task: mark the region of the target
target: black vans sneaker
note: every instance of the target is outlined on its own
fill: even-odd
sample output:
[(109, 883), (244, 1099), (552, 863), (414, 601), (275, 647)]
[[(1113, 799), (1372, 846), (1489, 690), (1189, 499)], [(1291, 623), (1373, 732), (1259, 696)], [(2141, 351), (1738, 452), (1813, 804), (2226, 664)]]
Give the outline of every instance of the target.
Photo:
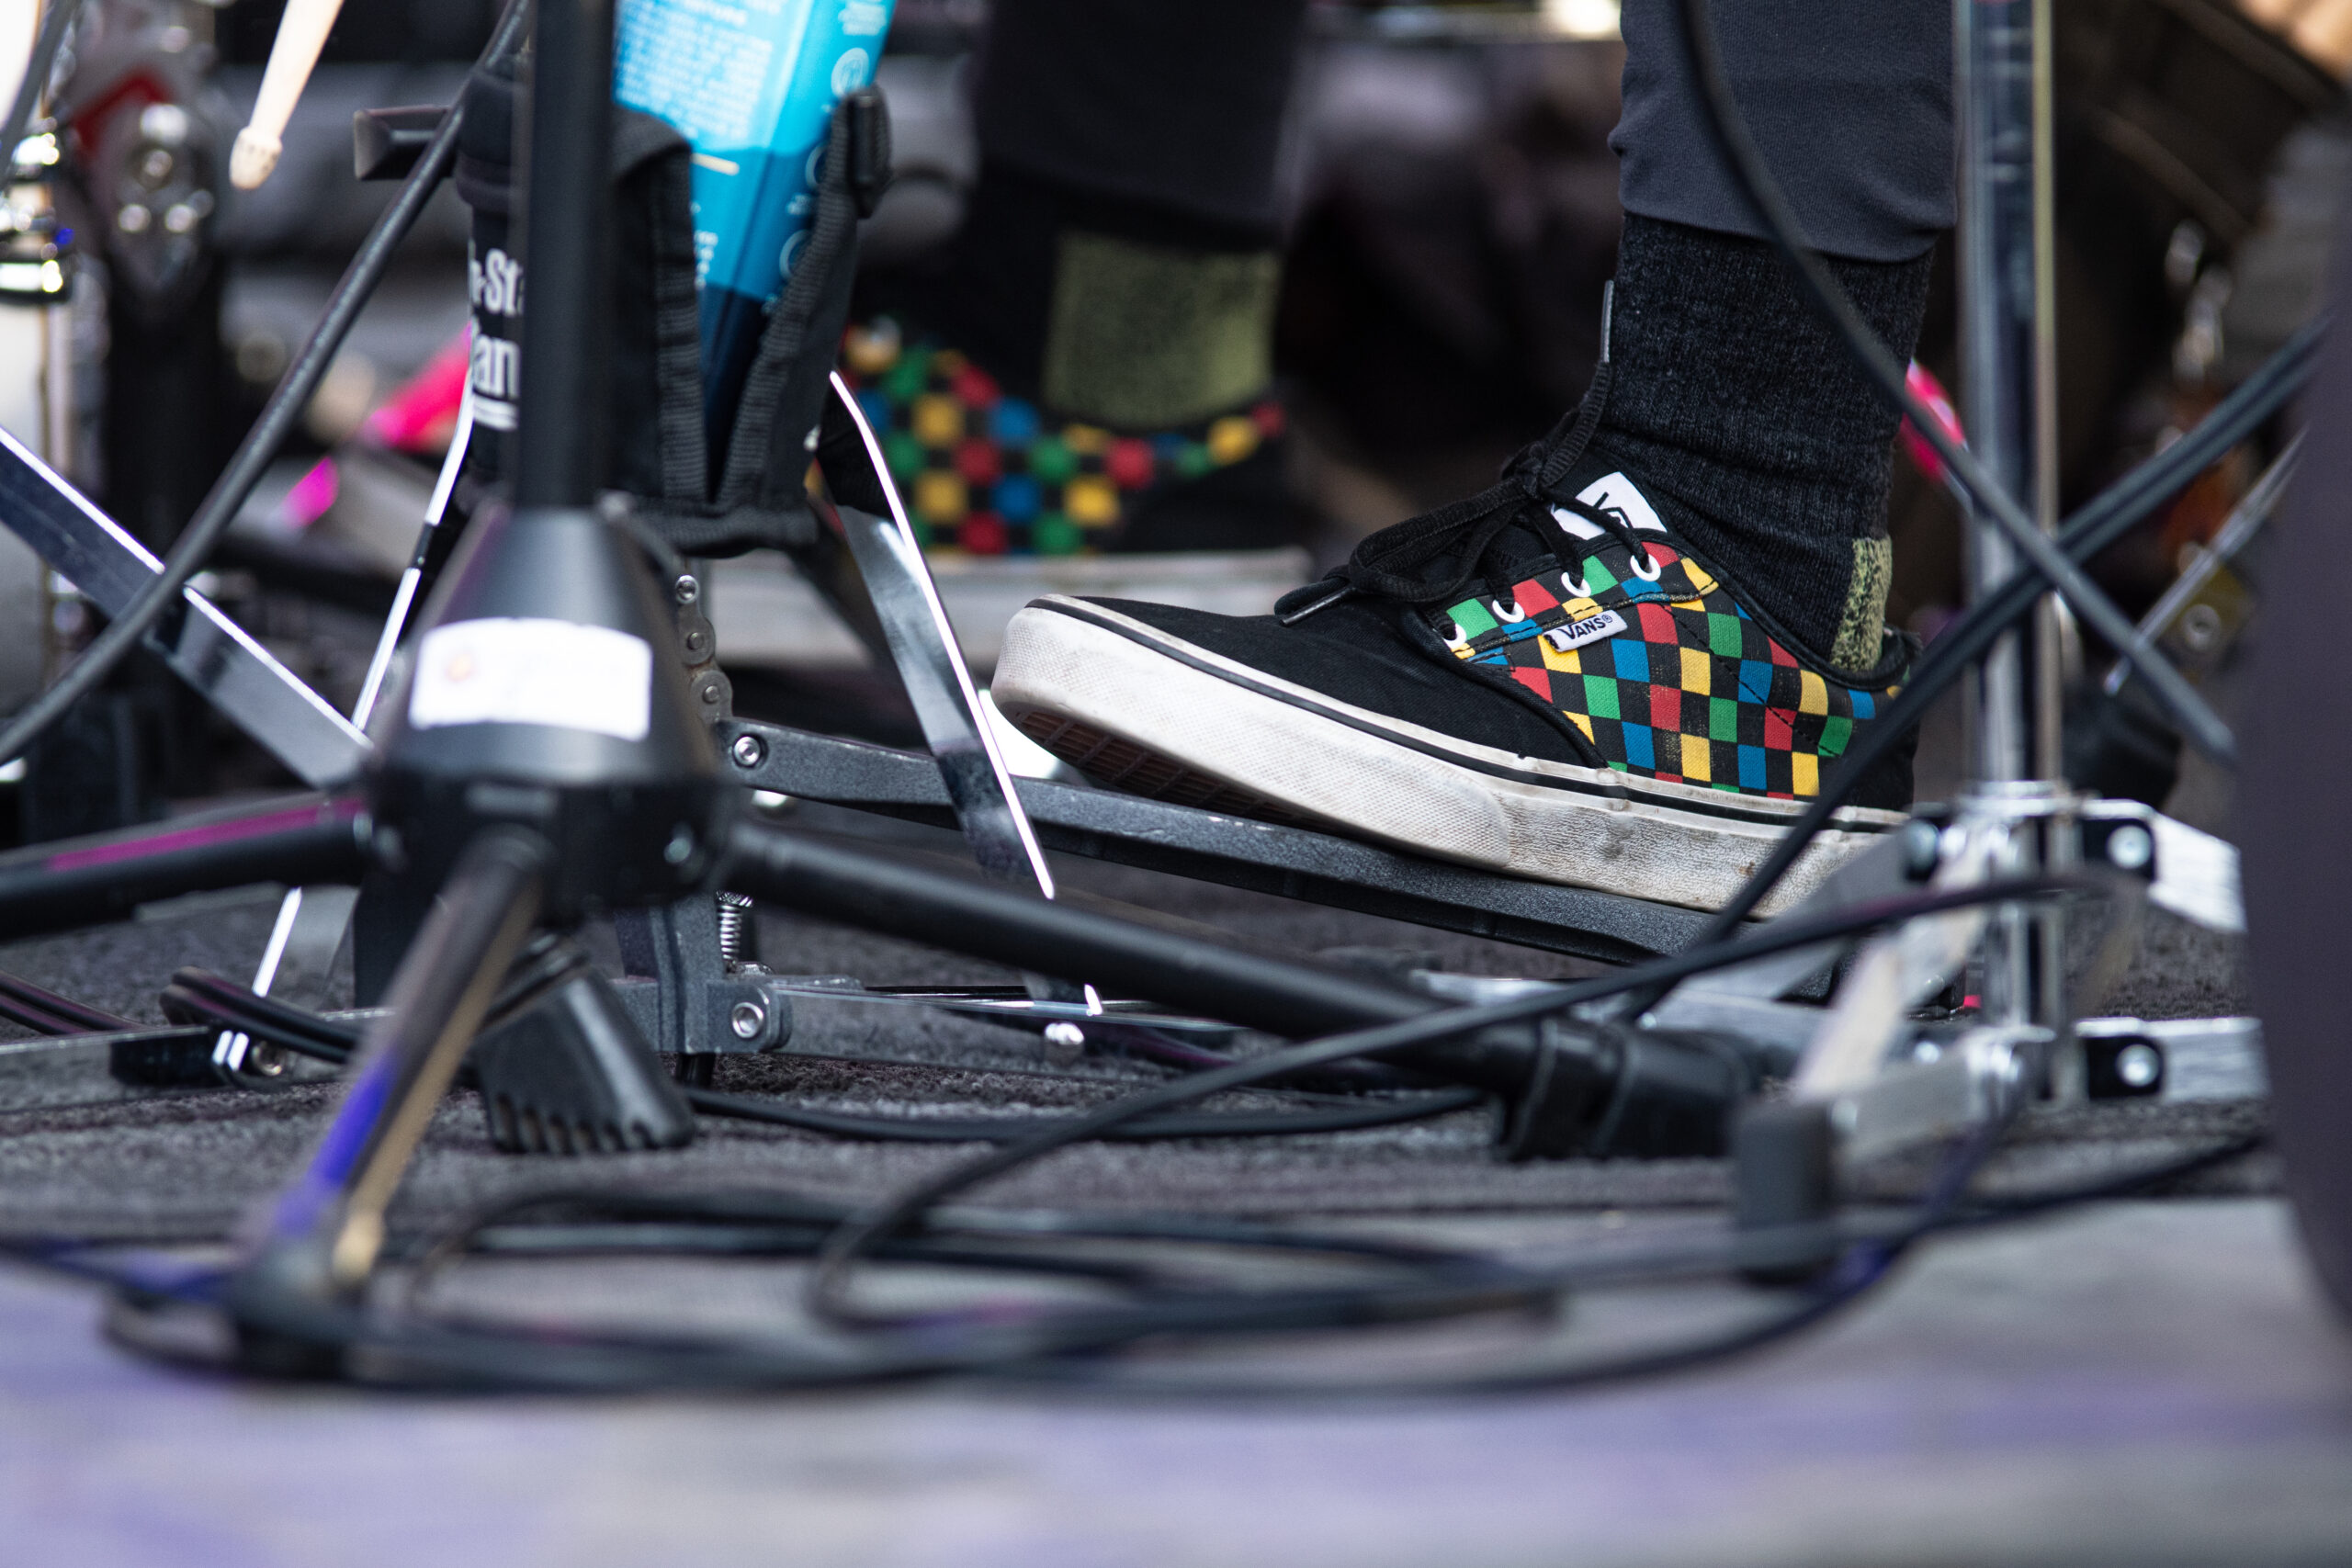
[[(1521, 456), (1493, 491), (1374, 535), (1335, 575), (1287, 596), (1272, 617), (1238, 618), (1134, 602), (1050, 597), (1035, 601), (1011, 621), (992, 686), (994, 702), (1022, 731), (1103, 785), (1214, 809), (1317, 826), (1518, 875), (1709, 909), (1735, 893), (1861, 728), (1886, 712), (1917, 645), (1889, 627), (1872, 669), (1837, 670), (1755, 610), (1724, 570), (1696, 558), (1669, 521), (1678, 503), (1645, 491), (1592, 440), (1590, 415)], [(1902, 823), (1911, 793), (1908, 751), (1869, 779), (1759, 912), (1784, 909), (1874, 835)]]

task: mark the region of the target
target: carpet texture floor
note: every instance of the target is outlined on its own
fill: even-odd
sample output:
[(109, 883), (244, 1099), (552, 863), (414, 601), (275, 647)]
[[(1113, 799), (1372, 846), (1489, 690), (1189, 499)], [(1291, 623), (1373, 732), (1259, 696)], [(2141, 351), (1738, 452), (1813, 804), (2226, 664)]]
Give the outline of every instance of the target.
[[(102, 1051), (0, 1046), (0, 1231), (190, 1241), (221, 1236), (300, 1161), (336, 1102), (331, 1083), (257, 1091), (130, 1091), (106, 1077)], [(1472, 1110), (1409, 1125), (1317, 1136), (1089, 1145), (1064, 1152), (986, 1190), (990, 1201), (1076, 1208), (1201, 1210), (1239, 1214), (1421, 1213), (1717, 1205), (1728, 1196), (1726, 1165), (1715, 1160), (1500, 1163), (1489, 1152), (1490, 1116)], [(1073, 1108), (1164, 1076), (1158, 1068), (1117, 1060), (1050, 1067), (1033, 1036), (938, 1017), (911, 1029), (896, 1008), (868, 1022), (854, 1009), (828, 1008), (807, 1019), (786, 1052), (722, 1060), (716, 1087), (868, 1114), (1009, 1115)], [(393, 1215), (397, 1224), (426, 1226), (475, 1205), (527, 1191), (586, 1186), (765, 1189), (866, 1201), (971, 1151), (971, 1145), (880, 1145), (706, 1118), (695, 1145), (676, 1152), (570, 1159), (503, 1156), (491, 1149), (475, 1097), (456, 1093), (437, 1114)], [(183, 964), (244, 977), (266, 938), (276, 897), (257, 891), (158, 908), (132, 922), (0, 947), (0, 969), (140, 1021), (157, 1021), (156, 992)], [(1595, 972), (1581, 961), (1147, 874), (1069, 861), (1061, 874), (1090, 891), (1221, 926), (1250, 943), (1313, 952), (1355, 947), (1420, 952), (1455, 971), (1562, 977)], [(2030, 1190), (2094, 1179), (2242, 1134), (2260, 1124), (2256, 1106), (2123, 1104), (2043, 1111), (2029, 1116), (1983, 1178), (1988, 1190)], [(2158, 914), (2143, 931), (2136, 961), (2101, 1010), (2148, 1017), (2210, 1016), (2245, 1010), (2237, 945)], [(872, 984), (1003, 983), (1012, 974), (951, 953), (770, 913), (762, 917), (761, 954), (779, 973), (855, 975)], [(2198, 1192), (2275, 1190), (2273, 1164), (2257, 1155), (2197, 1179)], [(1861, 1173), (1864, 1195), (1894, 1198), (1918, 1189), (1932, 1162), (1913, 1157)], [(947, 836), (889, 825), (865, 832), (921, 848), (954, 847)], [(1267, 1110), (1297, 1104), (1281, 1094), (1228, 1096), (1207, 1109)]]

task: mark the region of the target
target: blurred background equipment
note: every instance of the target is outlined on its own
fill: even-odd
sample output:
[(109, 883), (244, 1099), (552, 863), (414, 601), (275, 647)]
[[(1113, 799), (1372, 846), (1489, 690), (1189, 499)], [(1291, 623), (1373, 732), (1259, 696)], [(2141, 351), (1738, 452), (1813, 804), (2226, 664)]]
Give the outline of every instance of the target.
[[(1254, 611), (1383, 525), (1486, 482), (1502, 457), (1546, 427), (1589, 378), (1620, 218), (1610, 150), (1623, 51), (1608, 0), (1483, 5), (1321, 4), (1313, 5), (1282, 144), (1280, 289), (1272, 333), (1285, 489), (1296, 529), (1211, 564), (1177, 556), (934, 552), (946, 607), (982, 672), (1010, 612), (1044, 591), (1180, 597), (1227, 613)], [(250, 192), (228, 184), (227, 148), (253, 116), (283, 7), (269, 1), (92, 0), (73, 25), (8, 197), (0, 306), (8, 353), (0, 421), (157, 549), (174, 537), (287, 363), (389, 187), (354, 176), (350, 136), (355, 110), (451, 102), (492, 18), (488, 0), (408, 0), (340, 14), (284, 127), (276, 172)], [(2352, 150), (2340, 79), (2352, 59), (2352, 0), (2055, 0), (2062, 497), (2071, 503), (2172, 439), (2309, 316)], [(445, 190), (414, 231), (309, 411), (305, 434), (240, 518), (209, 589), (288, 666), (348, 707), (454, 422), (453, 355), (465, 321), (466, 210)], [(876, 76), (888, 99), (898, 178), (865, 227), (861, 315), (938, 269), (979, 175), (969, 96), (986, 0), (900, 0)], [(706, 574), (741, 712), (895, 740), (915, 736), (898, 682), (783, 557), (759, 551)], [(19, 831), (43, 836), (162, 809), (167, 800), (284, 781), (277, 768), (150, 670), (127, 672), (74, 727), (75, 763), (46, 760), (57, 787), (25, 791)], [(2096, 576), (2134, 615), (2155, 611), (2188, 566), (2208, 592), (2255, 592), (2258, 528), (2239, 528), (2224, 571), (2198, 566), (2278, 454), (2266, 433), (2100, 560)], [(1960, 600), (1959, 529), (1941, 483), (1898, 463), (1891, 617), (1932, 637)], [(2077, 689), (2082, 774), (2150, 796), (2175, 787), (2172, 742), (2115, 709), (2102, 649), (2084, 649)], [(0, 540), (0, 607), (44, 625), (43, 645), (0, 651), (0, 709), (17, 706), (96, 627), (91, 609)], [(1941, 284), (1919, 358), (1959, 397), (1949, 281)], [(2201, 680), (2226, 692), (2235, 615), (2199, 659)], [(2181, 768), (2183, 800), (2220, 789), (2192, 763)], [(2200, 637), (2210, 617), (2181, 602), (2163, 610)], [(38, 11), (17, 6), (0, 23), (28, 41)]]

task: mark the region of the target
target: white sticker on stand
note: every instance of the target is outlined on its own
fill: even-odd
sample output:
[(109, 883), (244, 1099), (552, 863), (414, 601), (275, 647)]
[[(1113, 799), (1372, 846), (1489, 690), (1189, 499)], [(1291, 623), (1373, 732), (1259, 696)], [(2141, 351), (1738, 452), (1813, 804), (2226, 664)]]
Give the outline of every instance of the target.
[(409, 706), (409, 723), (419, 728), (488, 723), (529, 724), (591, 731), (635, 742), (649, 731), (652, 651), (644, 639), (609, 628), (546, 618), (485, 618), (446, 624), (428, 632), (421, 643)]
[[(1576, 499), (1600, 511), (1615, 513), (1632, 528), (1663, 534), (1667, 529), (1656, 511), (1628, 478), (1621, 472), (1613, 472), (1588, 485)], [(1553, 509), (1554, 519), (1573, 536), (1585, 540), (1599, 537), (1604, 532), (1600, 526), (1563, 507)]]

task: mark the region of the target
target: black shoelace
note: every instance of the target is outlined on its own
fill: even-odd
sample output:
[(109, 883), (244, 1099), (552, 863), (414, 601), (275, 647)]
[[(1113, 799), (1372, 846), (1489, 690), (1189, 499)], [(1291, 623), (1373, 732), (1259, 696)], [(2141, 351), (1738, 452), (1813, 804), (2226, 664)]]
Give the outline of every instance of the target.
[[(1501, 620), (1520, 618), (1502, 610), (1518, 574), (1510, 557), (1493, 548), (1502, 533), (1514, 528), (1535, 537), (1544, 554), (1558, 552), (1555, 511), (1568, 512), (1595, 525), (1635, 558), (1654, 566), (1656, 562), (1623, 515), (1556, 492), (1589, 445), (1605, 406), (1612, 367), (1602, 362), (1582, 400), (1543, 438), (1513, 456), (1495, 485), (1475, 495), (1394, 525), (1363, 539), (1345, 563), (1311, 590), (1312, 598), (1281, 614), (1283, 624), (1293, 625), (1352, 595), (1364, 594), (1417, 605), (1451, 601), (1475, 580), (1481, 580)], [(1458, 556), (1459, 566), (1449, 577), (1435, 577), (1424, 570), (1432, 560), (1450, 552)]]

